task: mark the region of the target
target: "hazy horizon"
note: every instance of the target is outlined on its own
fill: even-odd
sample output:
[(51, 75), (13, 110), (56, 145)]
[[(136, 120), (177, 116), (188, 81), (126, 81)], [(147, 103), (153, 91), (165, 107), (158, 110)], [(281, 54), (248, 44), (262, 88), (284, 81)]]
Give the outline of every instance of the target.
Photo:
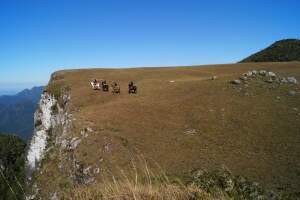
[(202, 1), (194, 0), (158, 0), (144, 1), (136, 0), (120, 1), (116, 0), (106, 1), (56, 0), (34, 1), (12, 0), (2, 2), (0, 9), (1, 15), (0, 19), (1, 33), (0, 41), (1, 45), (0, 54), (0, 82), (10, 85), (30, 82), (34, 85), (47, 83), (51, 74), (55, 71), (63, 69), (91, 67), (108, 67), (112, 66), (121, 67), (164, 66), (195, 65), (234, 63), (264, 48), (278, 40), (290, 38), (300, 38), (299, 24), (300, 14), (298, 10), (300, 4), (298, 0), (277, 1), (267, 0), (252, 0), (245, 1), (223, 0)]
[(7, 95), (14, 95), (26, 89), (32, 89), (33, 87), (37, 87), (47, 85), (43, 83), (26, 83), (28, 82), (20, 83), (6, 83), (0, 82), (0, 96)]

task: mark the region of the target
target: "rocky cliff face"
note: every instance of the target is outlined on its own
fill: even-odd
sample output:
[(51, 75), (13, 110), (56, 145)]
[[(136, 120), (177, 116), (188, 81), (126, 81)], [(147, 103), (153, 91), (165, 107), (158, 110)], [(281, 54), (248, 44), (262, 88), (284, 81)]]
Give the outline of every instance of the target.
[(68, 88), (61, 78), (61, 73), (58, 72), (53, 74), (50, 81), (41, 97), (36, 111), (34, 117), (35, 128), (27, 153), (26, 167), (27, 171), (27, 180), (28, 190), (26, 199), (59, 199), (64, 190), (71, 187), (76, 184), (87, 184), (93, 182), (94, 178), (91, 174), (91, 172), (98, 174), (100, 169), (96, 167), (93, 168), (89, 166), (85, 167), (77, 158), (74, 152), (82, 141), (87, 135), (93, 131), (90, 127), (80, 131), (80, 135), (75, 136), (74, 133), (78, 129), (73, 127), (72, 116), (69, 111), (70, 94)]
[[(71, 125), (70, 120), (68, 120), (67, 105), (70, 98), (68, 94), (64, 90), (60, 96), (55, 96), (52, 91), (48, 91), (46, 90), (41, 96), (38, 106), (34, 115), (34, 131), (27, 153), (26, 165), (27, 173), (27, 180), (30, 190), (27, 195), (27, 199), (43, 199), (39, 194), (41, 189), (40, 180), (41, 177), (40, 174), (43, 174), (45, 169), (47, 169), (46, 165), (50, 158), (56, 153), (60, 151), (60, 146), (66, 146), (64, 138)], [(60, 90), (64, 88), (59, 88)], [(58, 151), (53, 151), (55, 149)]]
[(56, 106), (57, 100), (51, 95), (47, 93), (41, 94), (41, 98), (39, 102), (37, 111), (35, 113), (34, 118), (35, 128), (33, 136), (31, 141), (30, 144), (27, 156), (27, 165), (29, 170), (32, 171), (36, 170), (41, 160), (44, 156), (47, 149), (46, 150), (48, 135), (49, 134), (51, 128), (56, 126), (57, 121), (55, 115), (53, 115), (52, 110)]

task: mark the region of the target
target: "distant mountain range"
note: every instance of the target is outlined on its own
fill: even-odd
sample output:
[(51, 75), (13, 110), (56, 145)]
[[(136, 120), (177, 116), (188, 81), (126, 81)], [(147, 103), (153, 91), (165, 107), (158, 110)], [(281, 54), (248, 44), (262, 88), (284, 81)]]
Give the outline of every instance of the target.
[(26, 140), (29, 139), (33, 131), (34, 124), (33, 120), (36, 107), (38, 101), (43, 90), (43, 86), (38, 87), (34, 87), (31, 89), (26, 89), (20, 92), (15, 95), (6, 95), (0, 96), (0, 132), (7, 133), (13, 133), (17, 135)]
[(275, 62), (296, 61), (300, 61), (300, 40), (296, 39), (284, 39), (286, 40), (281, 40), (276, 42), (270, 46), (263, 50), (248, 57), (241, 61), (242, 62)]

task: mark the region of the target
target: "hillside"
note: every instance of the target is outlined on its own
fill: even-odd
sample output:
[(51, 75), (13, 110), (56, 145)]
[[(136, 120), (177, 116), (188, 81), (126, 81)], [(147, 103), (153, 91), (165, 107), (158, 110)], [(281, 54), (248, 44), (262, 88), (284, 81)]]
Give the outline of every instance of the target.
[(285, 40), (281, 40), (276, 42), (270, 46), (263, 50), (258, 52), (243, 60), (240, 62), (277, 62), (296, 61), (300, 61), (300, 40), (296, 39), (287, 39)]
[(8, 133), (14, 133), (24, 139), (29, 139), (31, 136), (34, 128), (33, 117), (36, 106), (42, 92), (43, 87), (35, 87), (31, 89), (26, 89), (22, 91), (15, 95), (10, 95), (12, 96), (6, 95), (0, 96), (0, 131)]
[[(72, 187), (76, 191), (94, 183), (101, 182), (104, 175), (113, 173), (121, 169), (131, 168), (131, 162), (141, 155), (147, 160), (150, 168), (158, 164), (169, 177), (178, 177), (183, 180), (193, 169), (217, 170), (225, 166), (236, 176), (241, 175), (271, 190), (295, 193), (300, 191), (300, 133), (300, 93), (299, 85), (280, 82), (281, 77), (293, 76), (300, 81), (300, 62), (286, 62), (281, 63), (253, 63), (207, 66), (123, 69), (89, 69), (60, 71), (52, 75), (47, 91), (58, 99), (58, 107), (53, 106), (56, 102), (45, 94), (41, 101), (38, 112), (48, 120), (37, 123), (36, 136), (42, 138), (41, 131), (48, 133), (48, 150), (37, 173), (32, 176), (38, 190), (37, 195), (44, 197), (62, 195), (62, 193), (72, 194)], [(105, 79), (110, 83), (116, 80), (121, 86), (121, 95), (115, 95), (91, 89), (89, 82), (95, 78)], [(275, 72), (278, 76), (272, 82), (266, 77), (248, 79), (236, 86), (229, 81), (237, 79), (250, 70), (263, 70)], [(138, 87), (138, 94), (128, 95), (127, 90), (128, 81), (133, 81)], [(59, 126), (57, 122), (50, 126), (51, 118), (47, 117), (51, 107), (53, 119), (62, 121)], [(210, 78), (216, 76), (215, 81)]]

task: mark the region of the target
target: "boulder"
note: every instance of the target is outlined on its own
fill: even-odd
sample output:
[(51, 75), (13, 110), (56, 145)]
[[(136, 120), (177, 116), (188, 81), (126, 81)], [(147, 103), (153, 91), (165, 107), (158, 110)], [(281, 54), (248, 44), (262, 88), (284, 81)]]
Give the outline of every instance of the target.
[(193, 135), (197, 134), (197, 130), (195, 129), (189, 129), (185, 131), (185, 134), (189, 135)]
[(256, 76), (257, 75), (257, 71), (256, 70), (252, 70), (252, 76)]
[(281, 77), (283, 78), (280, 78), (280, 83), (284, 84), (289, 82), (287, 80), (285, 77)]
[(268, 72), (267, 71), (266, 76), (273, 78), (277, 77), (275, 76), (277, 75), (273, 72)]
[(211, 80), (216, 80), (217, 78), (217, 76), (213, 76), (212, 75)]
[(239, 80), (232, 80), (231, 83), (237, 85), (241, 84), (241, 81)]
[(287, 77), (287, 79), (288, 83), (295, 84), (297, 84), (298, 81), (297, 80), (295, 77)]
[(267, 70), (260, 70), (259, 73), (259, 75), (265, 76), (267, 72), (265, 71)]
[(241, 79), (239, 80), (247, 81), (248, 80), (247, 76), (243, 76), (239, 78)]
[(289, 96), (295, 96), (296, 94), (296, 92), (292, 90), (291, 89), (288, 93)]
[(72, 139), (69, 143), (68, 141), (68, 144), (66, 146), (67, 150), (75, 150), (80, 143), (81, 141), (81, 139), (77, 137), (73, 138)]
[(249, 77), (251, 77), (253, 75), (252, 71), (248, 71), (248, 72), (244, 74), (244, 76)]

